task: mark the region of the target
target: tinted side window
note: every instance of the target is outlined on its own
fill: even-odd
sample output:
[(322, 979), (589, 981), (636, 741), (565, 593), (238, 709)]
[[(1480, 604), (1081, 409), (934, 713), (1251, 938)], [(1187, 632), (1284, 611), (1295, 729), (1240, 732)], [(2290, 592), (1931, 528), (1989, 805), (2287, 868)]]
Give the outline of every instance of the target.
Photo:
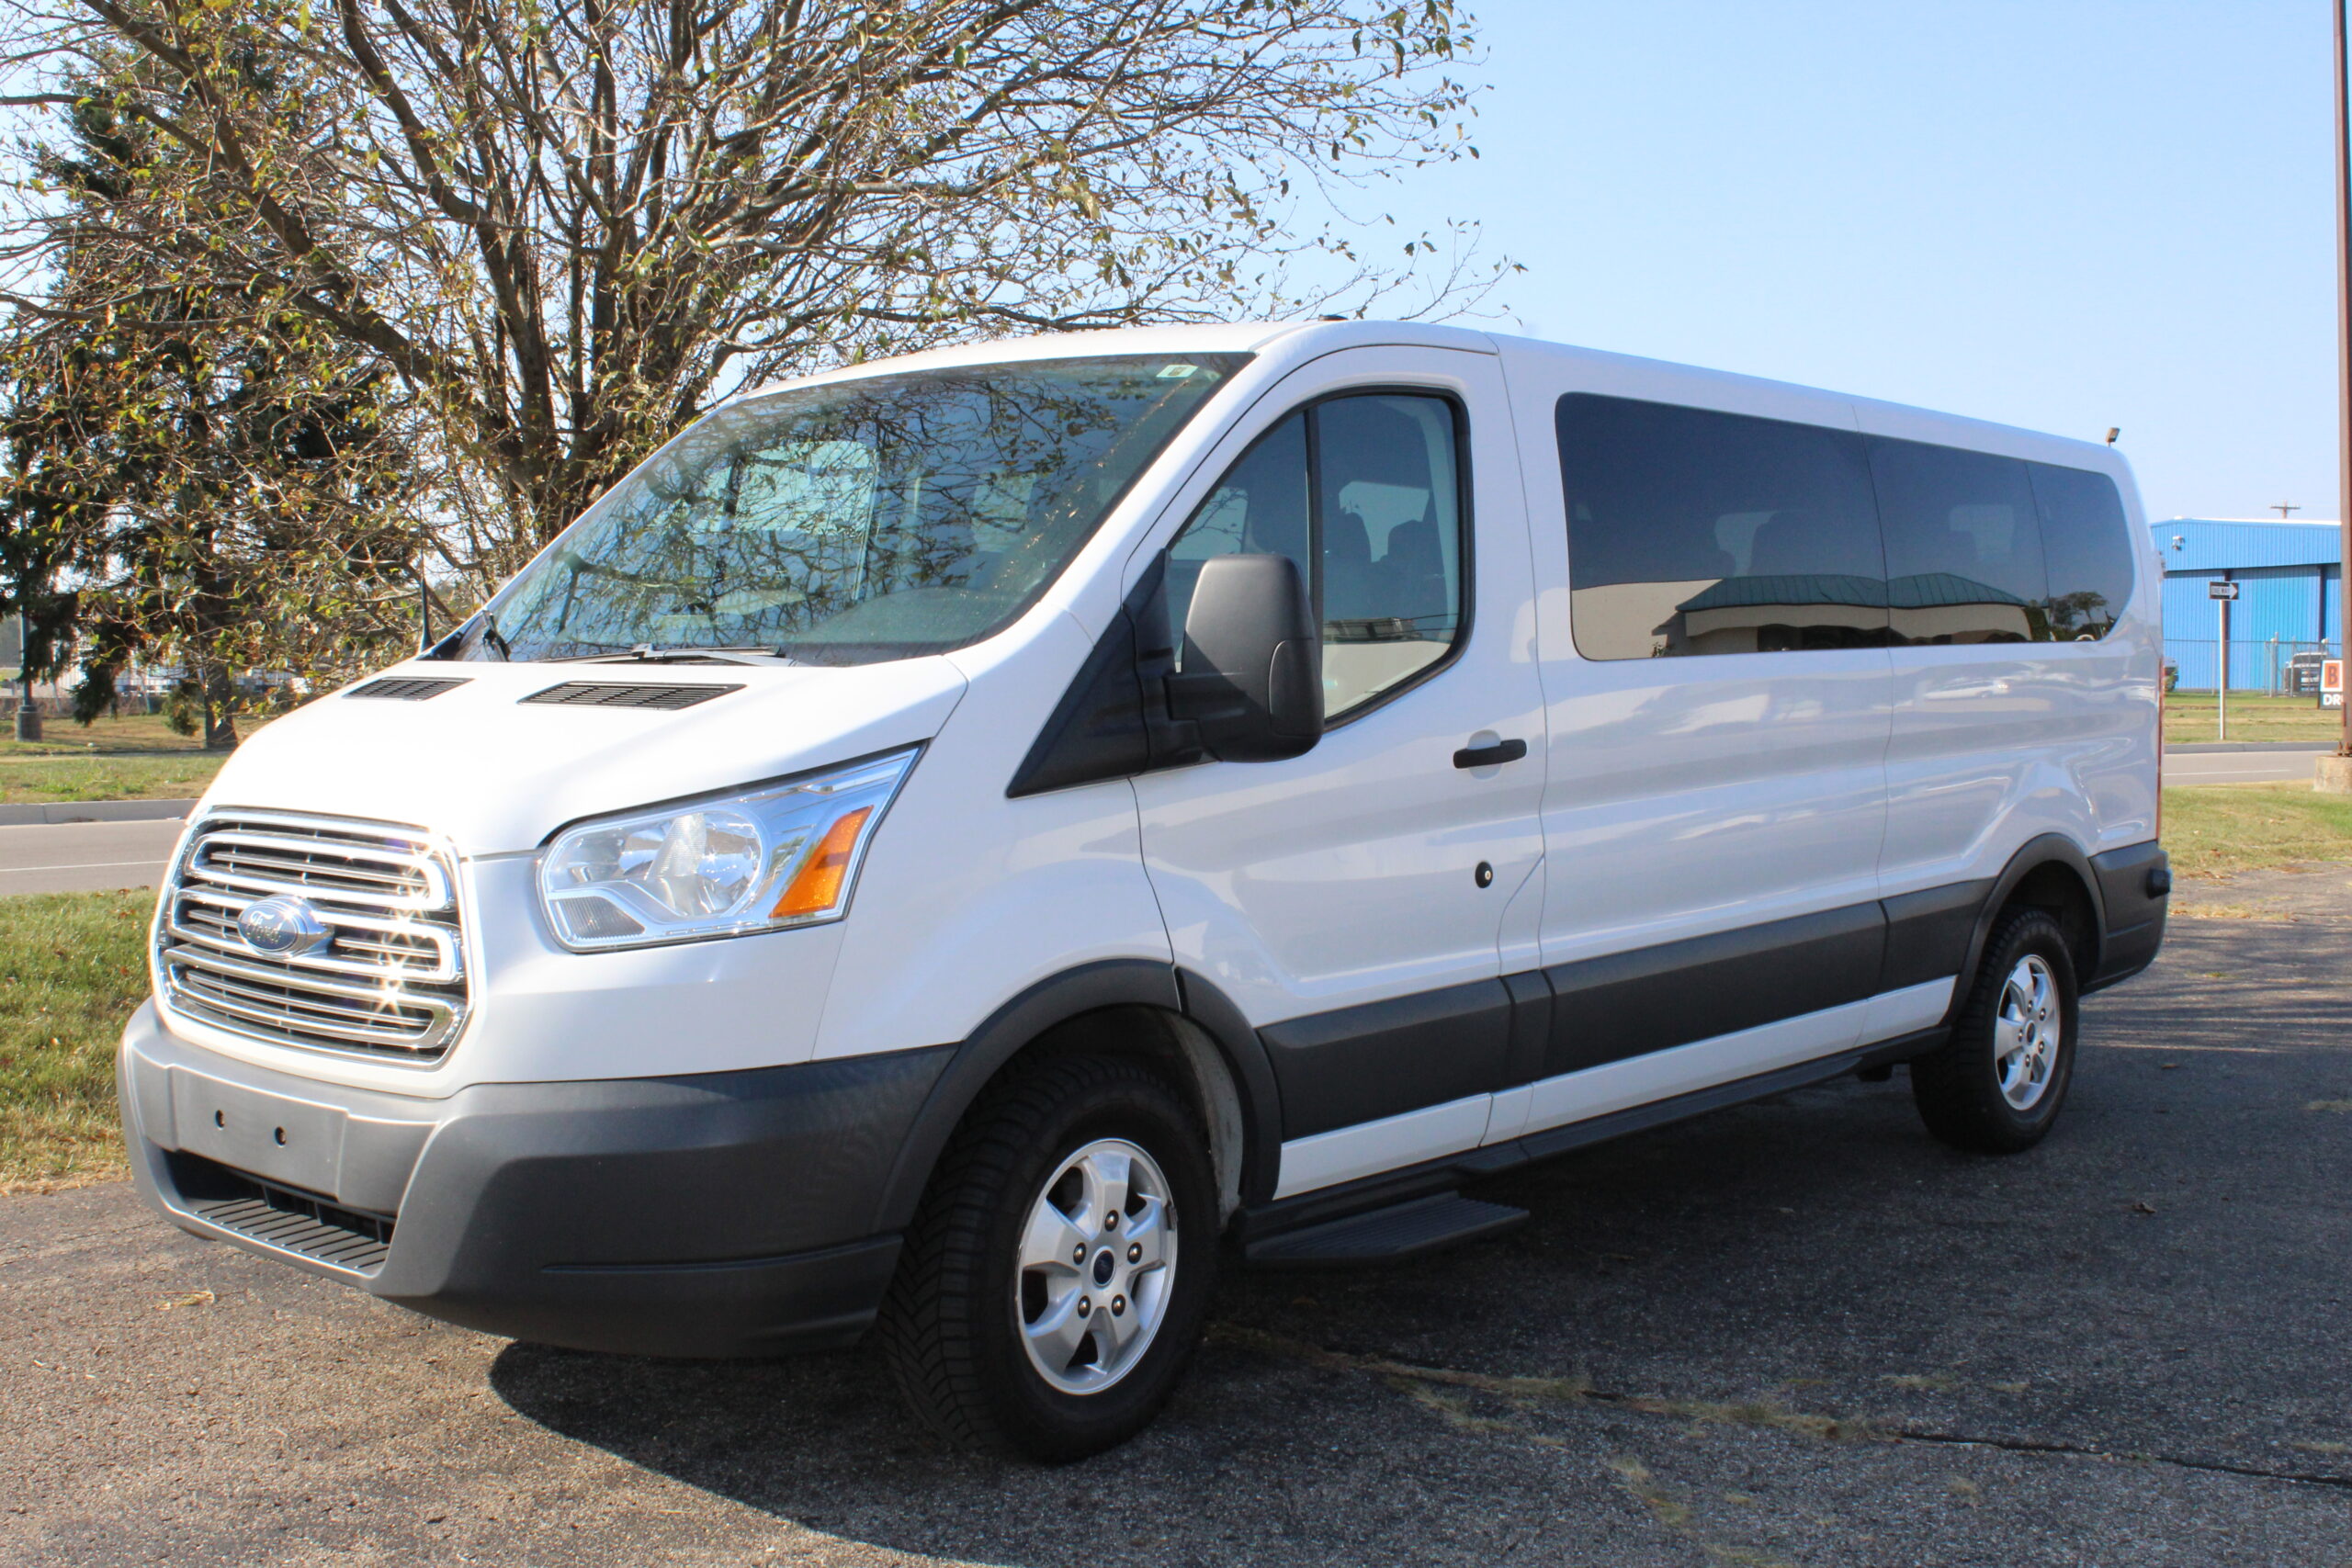
[(1572, 622), (1577, 649), (1589, 660), (1877, 647), (1886, 637), (1884, 568), (1866, 457), (1860, 435), (1818, 426), (1588, 394), (1569, 394), (1556, 405), (1555, 421), (1567, 509)]
[(2133, 581), (2133, 564), (2126, 518), (2115, 482), (2104, 474), (2042, 464), (2029, 464), (2030, 478), (2038, 506), (2048, 575), (2047, 621), (2056, 640), (2097, 640), (2109, 632), (2129, 597)]
[(1437, 398), (1380, 394), (1338, 399), (1317, 406), (1316, 491), (1321, 548), (1322, 658), (1327, 713), (1342, 714), (1443, 659), (1456, 638), (1461, 618), (1461, 525), (1453, 405)]
[(1312, 583), (1313, 565), (1310, 550), (1308, 453), (1306, 414), (1294, 413), (1257, 439), (1204, 501), (1170, 549), (1166, 596), (1170, 618), (1170, 647), (1182, 648), (1182, 626), (1203, 563), (1216, 557), (1233, 553), (1278, 554), (1290, 557)]
[(1444, 659), (1461, 633), (1464, 598), (1463, 528), (1453, 406), (1439, 397), (1381, 393), (1331, 399), (1289, 416), (1257, 440), (1196, 511), (1170, 547), (1167, 593), (1172, 646), (1182, 648), (1182, 626), (1204, 561), (1229, 552), (1288, 555), (1306, 573), (1321, 618), (1326, 714), (1336, 720)]
[(1897, 643), (1938, 644), (2047, 640), (2051, 635), (2044, 604), (2049, 592), (2037, 509), (2023, 461), (1939, 446), (1873, 437), (1868, 445), (1884, 535), (1892, 626)]

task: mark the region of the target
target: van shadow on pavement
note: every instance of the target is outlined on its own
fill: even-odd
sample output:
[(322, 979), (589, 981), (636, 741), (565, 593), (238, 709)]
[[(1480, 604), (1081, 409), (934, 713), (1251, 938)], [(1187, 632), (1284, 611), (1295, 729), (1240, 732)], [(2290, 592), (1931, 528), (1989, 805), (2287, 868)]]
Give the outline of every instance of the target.
[(2351, 927), (2184, 919), (2157, 971), (2089, 1002), (2087, 1044), (2062, 1127), (2042, 1148), (2003, 1161), (1960, 1156), (1926, 1138), (1904, 1085), (1833, 1084), (1656, 1133), (1486, 1185), (1482, 1194), (1531, 1208), (1532, 1222), (1508, 1237), (1389, 1269), (1323, 1275), (1226, 1273), (1209, 1344), (1160, 1423), (1127, 1448), (1063, 1469), (1014, 1464), (945, 1451), (916, 1428), (869, 1352), (761, 1363), (659, 1362), (509, 1346), (492, 1366), (494, 1392), (528, 1420), (661, 1474), (849, 1542), (939, 1557), (1018, 1563), (1562, 1562), (2275, 1563), (2352, 1555), (2352, 1373), (2342, 1353), (2352, 1200), (2352, 1089)]

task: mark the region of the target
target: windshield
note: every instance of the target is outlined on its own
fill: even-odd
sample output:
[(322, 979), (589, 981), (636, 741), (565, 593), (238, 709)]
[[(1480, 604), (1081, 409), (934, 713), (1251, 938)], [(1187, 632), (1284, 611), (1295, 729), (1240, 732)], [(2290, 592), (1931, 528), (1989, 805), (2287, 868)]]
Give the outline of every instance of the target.
[(1053, 581), (1139, 473), (1246, 355), (1196, 355), (1057, 360), (888, 375), (787, 391), (725, 407), (698, 422), (620, 483), (518, 575), (440, 656), (526, 660), (695, 649), (775, 655), (800, 662), (850, 665), (937, 652), (973, 643), (1006, 626)]

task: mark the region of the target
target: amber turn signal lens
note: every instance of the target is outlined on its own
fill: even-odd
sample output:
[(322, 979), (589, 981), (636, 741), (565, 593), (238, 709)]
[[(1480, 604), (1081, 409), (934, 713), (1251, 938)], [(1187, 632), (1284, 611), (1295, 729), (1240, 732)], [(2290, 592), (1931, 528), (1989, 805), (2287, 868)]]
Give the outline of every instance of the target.
[(874, 808), (866, 806), (846, 814), (831, 826), (771, 912), (774, 918), (790, 918), (821, 913), (832, 908), (839, 901), (849, 863), (862, 829)]

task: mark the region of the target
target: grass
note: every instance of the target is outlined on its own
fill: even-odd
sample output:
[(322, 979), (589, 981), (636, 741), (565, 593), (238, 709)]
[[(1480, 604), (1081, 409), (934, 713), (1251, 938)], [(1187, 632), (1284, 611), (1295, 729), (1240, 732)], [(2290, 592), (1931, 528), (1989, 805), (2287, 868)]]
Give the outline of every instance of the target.
[(2352, 861), (2352, 796), (2320, 794), (2305, 784), (2186, 785), (2164, 790), (2163, 840), (2177, 872), (2183, 876), (2212, 876), (2299, 863)]
[[(2226, 705), (2229, 741), (2308, 741), (2318, 745), (2337, 740), (2343, 733), (2343, 718), (2340, 710), (2317, 708), (2311, 698), (2232, 694)], [(2176, 692), (2165, 696), (2165, 738), (2167, 743), (2207, 743), (2216, 741), (2216, 703), (2212, 694)]]
[[(43, 716), (44, 739), (21, 743), (0, 732), (0, 753), (11, 757), (51, 755), (80, 756), (165, 751), (202, 752), (200, 738), (185, 736), (173, 731), (162, 715), (102, 716), (85, 727), (67, 717)], [(252, 717), (239, 715), (239, 734), (244, 734)]]
[(124, 1167), (115, 1104), (113, 1056), (123, 1025), (148, 990), (143, 942), (154, 895), (137, 891), (25, 896), (0, 900), (0, 1191), (47, 1189), (121, 1176)]
[[(227, 753), (203, 751), (199, 739), (174, 733), (162, 716), (102, 716), (86, 728), (60, 717), (45, 719), (43, 740), (20, 743), (0, 733), (0, 804), (55, 803), (109, 800), (191, 798), (203, 793)], [(239, 715), (239, 734), (246, 737), (266, 720), (252, 715)]]
[(200, 795), (221, 765), (225, 754), (195, 752), (176, 756), (0, 757), (0, 803), (12, 804), (191, 798)]

